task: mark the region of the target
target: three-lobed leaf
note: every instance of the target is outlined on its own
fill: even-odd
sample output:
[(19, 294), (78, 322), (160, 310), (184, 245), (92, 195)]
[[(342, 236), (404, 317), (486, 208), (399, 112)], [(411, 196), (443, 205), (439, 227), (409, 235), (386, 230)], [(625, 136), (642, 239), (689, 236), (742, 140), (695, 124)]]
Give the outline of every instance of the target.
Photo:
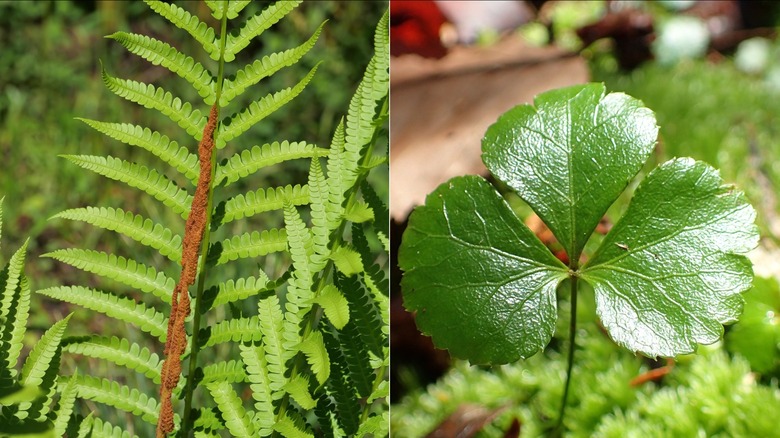
[(702, 162), (677, 158), (658, 167), (640, 184), (627, 210), (586, 263), (580, 268), (580, 254), (599, 220), (643, 165), (653, 148), (657, 131), (654, 115), (637, 100), (620, 93), (606, 94), (602, 84), (590, 84), (546, 92), (535, 99), (535, 106), (523, 105), (510, 110), (489, 128), (483, 142), (483, 160), (494, 175), (515, 190), (548, 225), (569, 255), (571, 262), (567, 268), (525, 226), (491, 185), (481, 177), (457, 177), (439, 187), (413, 212), (399, 252), (399, 263), (405, 274), (402, 283), (406, 308), (417, 312), (418, 325), (439, 346), (475, 363), (504, 363), (527, 357), (544, 347), (551, 338), (556, 318), (556, 290), (564, 279), (578, 277), (594, 286), (598, 316), (613, 339), (627, 348), (652, 356), (672, 356), (693, 351), (697, 343), (714, 343), (723, 333), (722, 323), (734, 322), (742, 308), (741, 293), (750, 286), (752, 268), (744, 254), (757, 244), (755, 213), (742, 194), (722, 182), (718, 172)]

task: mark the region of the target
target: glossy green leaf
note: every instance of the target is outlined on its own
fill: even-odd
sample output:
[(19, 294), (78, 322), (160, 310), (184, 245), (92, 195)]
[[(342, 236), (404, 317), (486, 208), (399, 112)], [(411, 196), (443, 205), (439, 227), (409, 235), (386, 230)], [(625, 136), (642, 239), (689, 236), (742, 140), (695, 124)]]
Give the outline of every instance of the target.
[(536, 97), (535, 106), (523, 105), (511, 109), (487, 130), (483, 143), (483, 160), (488, 169), (498, 178), (514, 189), (546, 223), (572, 259), (577, 259), (585, 243), (608, 208), (641, 168), (654, 148), (657, 135), (657, 126), (652, 112), (643, 106), (641, 101), (621, 93), (606, 94), (603, 84), (589, 84), (550, 91)]
[(527, 228), (490, 184), (478, 177), (457, 177), (440, 186), (412, 214), (399, 251), (399, 265), (405, 273), (402, 283), (406, 308), (416, 312), (417, 324), (441, 348), (475, 363), (504, 363), (527, 357), (544, 348), (551, 338), (556, 318), (556, 289), (564, 278), (580, 277), (594, 288), (598, 315), (611, 337), (626, 348), (652, 356), (673, 356), (695, 350), (697, 344), (716, 342), (723, 334), (722, 324), (734, 322), (742, 310), (742, 294), (750, 285), (753, 269), (744, 254), (757, 245), (755, 212), (742, 193), (722, 181), (716, 169), (691, 159), (675, 159), (656, 168), (639, 186), (627, 210), (582, 268), (579, 264), (581, 252), (600, 219), (645, 162), (653, 148), (657, 130), (653, 114), (637, 100), (622, 94), (606, 94), (602, 84), (587, 84), (544, 93), (536, 98), (534, 107), (526, 105), (513, 108), (488, 129), (483, 145), (483, 160), (492, 173), (516, 191), (550, 227), (571, 258), (570, 268), (563, 265)]
[(520, 220), (496, 191), (481, 177), (467, 176), (452, 179), (428, 196), (424, 205), (413, 212), (399, 252), (399, 265), (405, 272), (402, 282), (405, 307), (417, 313), (417, 324), (424, 333), (431, 335), (438, 348), (447, 348), (454, 357), (467, 358), (474, 363), (506, 363), (533, 355), (548, 343), (552, 335), (556, 319), (556, 286), (566, 276), (567, 270)]
[(581, 277), (594, 287), (598, 315), (612, 338), (618, 343), (633, 351), (639, 351), (651, 356), (673, 356), (694, 351), (696, 343), (708, 344), (717, 341), (723, 334), (722, 323), (734, 322), (742, 311), (743, 300), (740, 293), (748, 289), (752, 279), (752, 266), (743, 254), (756, 247), (758, 235), (754, 222), (755, 212), (741, 193), (723, 184), (717, 171), (704, 163), (681, 157), (664, 163), (648, 175), (638, 188), (626, 212), (605, 238), (597, 251), (583, 269)]

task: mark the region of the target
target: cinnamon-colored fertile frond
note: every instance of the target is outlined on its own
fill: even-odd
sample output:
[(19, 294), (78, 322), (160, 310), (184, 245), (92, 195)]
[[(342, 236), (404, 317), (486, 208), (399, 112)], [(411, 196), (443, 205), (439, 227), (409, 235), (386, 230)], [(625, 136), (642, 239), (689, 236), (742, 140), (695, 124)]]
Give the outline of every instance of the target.
[(211, 182), (212, 153), (214, 146), (213, 134), (217, 125), (218, 109), (216, 103), (211, 109), (198, 150), (200, 166), (200, 173), (189, 216), (185, 225), (185, 233), (183, 242), (181, 263), (182, 267), (180, 279), (173, 292), (166, 344), (164, 350), (165, 360), (162, 367), (160, 397), (161, 405), (157, 428), (157, 438), (164, 437), (174, 429), (173, 412), (171, 398), (173, 389), (177, 386), (181, 372), (181, 357), (186, 348), (186, 337), (185, 320), (189, 314), (190, 306), (189, 287), (194, 284), (197, 275), (198, 253), (201, 246), (208, 215), (208, 198)]

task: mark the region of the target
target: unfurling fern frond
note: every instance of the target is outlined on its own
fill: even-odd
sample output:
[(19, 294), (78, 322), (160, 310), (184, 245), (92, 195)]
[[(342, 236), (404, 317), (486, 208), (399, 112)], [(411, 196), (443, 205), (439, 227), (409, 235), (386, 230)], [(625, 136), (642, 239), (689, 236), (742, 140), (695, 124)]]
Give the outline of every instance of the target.
[[(94, 335), (66, 339), (62, 352), (108, 363), (114, 369), (160, 386), (158, 399), (118, 380), (79, 372), (58, 381), (44, 379), (44, 405), (51, 403), (51, 388), (59, 387), (62, 414), (74, 419), (56, 418), (56, 430), (79, 436), (127, 436), (126, 432), (93, 415), (80, 414), (79, 398), (111, 406), (156, 427), (156, 436), (219, 436), (227, 431), (234, 436), (352, 436), (360, 430), (381, 431), (375, 424), (388, 408), (382, 399), (387, 363), (386, 332), (379, 314), (386, 269), (380, 266), (386, 258), (349, 224), (358, 224), (381, 238), (388, 233), (382, 226), (386, 207), (365, 180), (373, 168), (384, 163), (386, 154), (374, 154), (386, 124), (388, 79), (387, 12), (378, 25), (373, 57), (328, 150), (315, 145), (315, 141), (268, 139), (266, 144), (247, 147), (235, 145), (228, 155), (224, 148), (304, 92), (321, 63), (279, 88), (259, 92), (266, 79), (297, 63), (315, 47), (326, 23), (286, 49), (236, 66), (227, 65), (258, 36), (296, 9), (301, 1), (279, 1), (263, 8), (246, 0), (205, 0), (217, 23), (194, 16), (192, 9), (157, 0), (145, 0), (152, 10), (194, 38), (204, 53), (185, 53), (188, 46), (124, 31), (107, 36), (141, 59), (174, 73), (173, 79), (187, 82), (193, 102), (175, 96), (162, 85), (115, 77), (101, 67), (101, 80), (112, 93), (151, 110), (174, 129), (155, 131), (135, 124), (79, 119), (97, 131), (154, 157), (151, 165), (111, 156), (68, 155), (64, 157), (81, 167), (140, 190), (186, 222), (180, 234), (181, 224), (166, 224), (120, 207), (86, 207), (67, 210), (53, 217), (89, 223), (151, 248), (178, 267), (171, 269), (131, 256), (78, 248), (55, 250), (45, 256), (112, 281), (122, 289), (63, 286), (40, 290), (39, 294), (80, 306), (136, 328), (166, 344), (143, 345), (139, 339)], [(295, 160), (310, 162), (309, 179), (280, 187), (250, 187), (252, 178), (273, 166)], [(284, 216), (284, 228), (240, 229), (238, 221), (278, 210)], [(0, 302), (0, 320), (15, 310), (29, 308), (29, 303), (3, 296)], [(0, 273), (9, 295), (24, 284), (14, 267)], [(273, 272), (240, 272), (249, 261), (256, 266), (273, 266)], [(239, 387), (250, 388), (253, 408), (244, 405)], [(17, 346), (9, 356), (18, 356), (19, 321), (9, 332)], [(17, 376), (0, 368), (0, 384)], [(241, 359), (218, 357), (228, 351), (239, 351)], [(256, 259), (270, 255), (275, 263), (257, 263)], [(239, 271), (231, 280), (215, 273)], [(238, 18), (244, 10), (259, 11), (243, 19)], [(35, 412), (37, 419), (48, 414), (45, 407)], [(228, 107), (237, 102), (252, 102), (242, 108)], [(136, 429), (151, 436), (148, 425)], [(234, 193), (218, 193), (226, 187)]]

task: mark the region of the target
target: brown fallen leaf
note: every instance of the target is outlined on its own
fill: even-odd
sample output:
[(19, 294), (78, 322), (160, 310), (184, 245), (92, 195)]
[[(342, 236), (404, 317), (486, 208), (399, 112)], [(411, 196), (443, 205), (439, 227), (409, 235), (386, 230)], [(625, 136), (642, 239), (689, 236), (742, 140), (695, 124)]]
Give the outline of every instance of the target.
[(391, 187), (390, 200), (391, 216), (401, 223), (414, 206), (422, 204), (426, 195), (451, 177), (468, 174), (487, 174), (481, 159), (481, 140), (488, 126), (496, 121), (500, 114), (517, 105), (530, 102), (535, 95), (550, 89), (586, 82), (588, 78), (588, 71), (585, 61), (580, 57), (553, 47), (538, 48), (528, 47), (517, 36), (511, 36), (489, 47), (455, 47), (442, 60), (425, 59), (415, 56), (404, 56), (391, 59), (391, 126), (390, 169)]
[(463, 404), (425, 437), (428, 438), (470, 438), (474, 436), (488, 424), (491, 422), (507, 408), (507, 406), (503, 406), (496, 409), (488, 409), (480, 405), (468, 404)]

